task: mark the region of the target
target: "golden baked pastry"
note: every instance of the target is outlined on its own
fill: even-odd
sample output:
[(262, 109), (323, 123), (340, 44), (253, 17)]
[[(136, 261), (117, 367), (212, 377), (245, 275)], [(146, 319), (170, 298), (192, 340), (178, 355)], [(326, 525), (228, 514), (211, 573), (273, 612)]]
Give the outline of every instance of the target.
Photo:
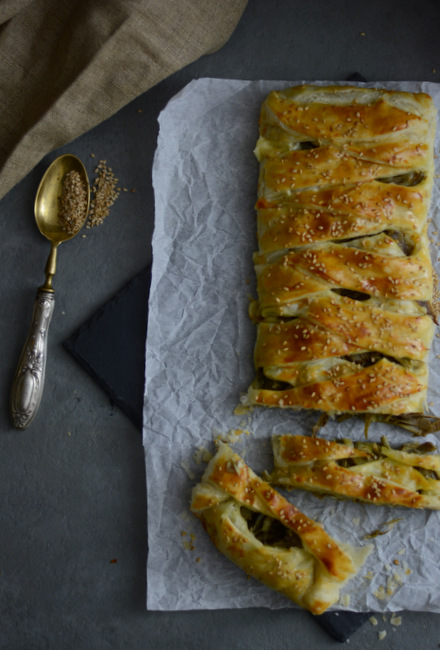
[(200, 518), (212, 541), (223, 554), (247, 573), (315, 614), (320, 614), (337, 601), (341, 589), (359, 570), (370, 550), (369, 545), (362, 548), (336, 542), (327, 534), (323, 527), (301, 512), (267, 483), (256, 475), (228, 445), (222, 444), (216, 454), (209, 463), (200, 483), (192, 491), (191, 511)]
[(427, 235), (427, 219), (433, 182), (433, 149), (437, 110), (427, 94), (341, 86), (299, 86), (270, 94), (263, 103), (260, 120), (260, 134), (255, 151), (260, 164), (257, 208), (258, 250), (254, 256), (258, 297), (251, 307), (251, 316), (258, 326), (254, 360), (257, 374), (244, 402), (248, 405), (316, 409), (331, 413), (398, 415), (423, 412), (428, 380), (427, 358), (434, 331), (432, 312), (433, 277)]
[(288, 488), (298, 488), (342, 498), (362, 501), (377, 505), (405, 506), (412, 508), (440, 509), (440, 454), (427, 453), (425, 446), (431, 453), (432, 445), (408, 445), (406, 449), (392, 449), (384, 439), (381, 443), (366, 442), (330, 441), (322, 438), (297, 435), (282, 435), (272, 437), (274, 456), (274, 468), (269, 478), (270, 483)]

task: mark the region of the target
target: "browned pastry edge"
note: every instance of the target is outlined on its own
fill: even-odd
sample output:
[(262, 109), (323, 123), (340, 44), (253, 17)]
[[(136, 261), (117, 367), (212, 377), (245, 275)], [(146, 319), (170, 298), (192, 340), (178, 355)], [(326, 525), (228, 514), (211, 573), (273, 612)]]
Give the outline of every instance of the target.
[(401, 313), (369, 305), (371, 301), (361, 302), (330, 293), (315, 299), (310, 299), (297, 318), (277, 323), (260, 322), (257, 326), (257, 339), (254, 356), (255, 366), (263, 368), (272, 365), (284, 365), (317, 359), (322, 359), (367, 351), (378, 352), (400, 359), (426, 360), (433, 333), (433, 322), (431, 316), (419, 314)]
[(386, 359), (382, 359), (375, 364), (366, 368), (361, 368), (353, 374), (294, 388), (275, 390), (253, 387), (249, 389), (246, 401), (247, 405), (260, 405), (287, 408), (317, 409), (333, 413), (349, 412), (354, 413), (404, 413), (406, 408), (401, 409), (402, 402), (413, 396), (413, 407), (410, 411), (420, 411), (419, 402), (424, 400), (426, 389), (426, 377), (419, 378), (404, 368)]
[[(375, 140), (380, 142), (384, 136), (400, 135), (410, 130), (417, 130), (423, 137), (426, 126), (419, 114), (432, 113), (432, 102), (430, 96), (424, 93), (406, 93), (401, 91), (335, 86), (316, 86), (304, 85), (281, 91), (272, 91), (266, 99), (263, 110), (271, 114), (292, 133), (301, 134), (308, 138), (324, 142), (331, 141), (342, 142)], [(407, 110), (395, 105), (401, 99), (405, 101)], [(341, 104), (337, 105), (335, 97), (341, 98)], [(408, 102), (413, 103), (409, 111)], [(348, 97), (348, 101), (343, 100), (344, 96)]]
[(346, 289), (384, 298), (412, 300), (430, 300), (432, 296), (432, 269), (429, 254), (424, 241), (420, 243), (412, 256), (389, 256), (375, 250), (363, 250), (352, 245), (337, 243), (322, 243), (313, 247), (290, 251), (273, 261), (262, 255), (254, 255), (254, 261), (257, 275), (258, 291), (262, 314), (268, 309), (274, 315), (283, 316), (283, 306), (296, 301), (302, 297), (332, 289)]

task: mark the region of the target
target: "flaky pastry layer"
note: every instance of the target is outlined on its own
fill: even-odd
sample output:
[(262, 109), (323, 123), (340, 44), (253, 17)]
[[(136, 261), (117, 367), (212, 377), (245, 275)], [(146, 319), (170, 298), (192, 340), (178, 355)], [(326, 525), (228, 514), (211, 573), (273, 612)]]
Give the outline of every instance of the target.
[(272, 484), (289, 488), (299, 488), (322, 494), (379, 505), (403, 506), (413, 508), (440, 509), (440, 454), (422, 453), (416, 448), (411, 451), (395, 449), (384, 443), (339, 441), (330, 441), (322, 438), (297, 435), (273, 436), (274, 468), (269, 479)]
[(215, 546), (229, 559), (250, 575), (315, 614), (321, 614), (338, 600), (341, 588), (358, 572), (370, 550), (371, 546), (357, 547), (337, 542), (329, 535), (322, 526), (301, 512), (265, 481), (258, 477), (228, 445), (222, 444), (215, 456), (211, 460), (199, 484), (192, 491), (191, 510), (202, 522)]

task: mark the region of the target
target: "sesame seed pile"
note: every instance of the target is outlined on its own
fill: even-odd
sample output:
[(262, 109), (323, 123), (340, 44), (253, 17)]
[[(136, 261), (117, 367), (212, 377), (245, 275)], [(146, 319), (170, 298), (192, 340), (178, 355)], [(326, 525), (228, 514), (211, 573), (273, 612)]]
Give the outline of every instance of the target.
[(106, 160), (100, 160), (94, 171), (97, 175), (91, 189), (92, 197), (90, 206), (89, 217), (86, 227), (91, 228), (102, 224), (108, 215), (111, 208), (120, 194), (120, 189), (117, 185), (119, 179), (115, 177), (111, 167), (107, 166)]
[(61, 195), (59, 201), (58, 221), (64, 231), (71, 235), (76, 234), (83, 225), (87, 209), (87, 192), (80, 175), (77, 171), (73, 170), (66, 174), (63, 180)]

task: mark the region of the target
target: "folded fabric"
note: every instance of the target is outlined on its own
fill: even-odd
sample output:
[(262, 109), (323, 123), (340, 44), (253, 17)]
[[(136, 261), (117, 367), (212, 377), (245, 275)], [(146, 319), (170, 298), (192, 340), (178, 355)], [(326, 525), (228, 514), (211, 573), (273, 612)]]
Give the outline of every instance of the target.
[(98, 124), (160, 81), (202, 56), (218, 49), (228, 40), (245, 8), (247, 0), (148, 0), (104, 0), (4, 0), (0, 7), (0, 177), (0, 198), (33, 168), (45, 154), (67, 143)]

